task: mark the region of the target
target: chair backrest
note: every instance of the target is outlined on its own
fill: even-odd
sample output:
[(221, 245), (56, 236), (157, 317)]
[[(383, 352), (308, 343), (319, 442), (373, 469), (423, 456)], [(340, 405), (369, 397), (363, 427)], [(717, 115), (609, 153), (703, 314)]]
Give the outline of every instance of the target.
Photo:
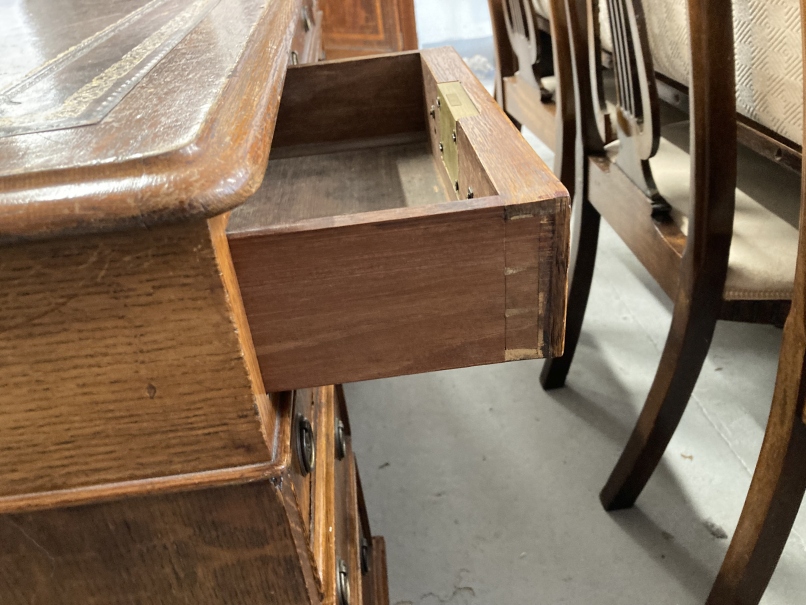
[[(799, 146), (803, 144), (803, 88), (801, 35), (800, 0), (732, 0), (733, 12), (732, 18), (736, 43), (736, 85), (737, 107), (740, 114)], [(691, 60), (689, 53), (689, 32), (686, 0), (643, 0), (643, 11), (646, 24), (646, 31), (654, 65), (658, 72), (674, 81), (684, 85), (690, 80)], [(615, 52), (612, 35), (607, 25), (610, 10), (609, 1), (602, 0), (599, 7), (603, 27), (601, 33), (601, 47), (608, 52)], [(547, 19), (551, 19), (550, 0), (531, 0), (537, 14)]]
[[(715, 272), (714, 279), (724, 282), (732, 231), (736, 178), (736, 114), (732, 14), (731, 0), (688, 0), (688, 48), (679, 50), (690, 57), (689, 93), (691, 128), (691, 214), (684, 258), (684, 274), (694, 274), (693, 268), (707, 266)], [(653, 214), (665, 210), (655, 188), (648, 162), (657, 145), (657, 93), (653, 92), (654, 74), (642, 0), (607, 0), (609, 4), (617, 86), (619, 90), (615, 114), (621, 150), (628, 149), (628, 154), (619, 153), (618, 166), (642, 189), (653, 204)], [(592, 117), (601, 112), (601, 59), (598, 21), (600, 0), (566, 0), (567, 15), (572, 41), (578, 120), (582, 140), (588, 154), (601, 153), (602, 129), (591, 133), (590, 123), (601, 124), (603, 120)], [(673, 2), (678, 0), (653, 0)]]
[[(801, 37), (800, 0), (732, 0), (732, 19), (735, 39), (736, 85), (737, 108), (739, 113), (799, 145), (803, 143), (803, 87)], [(691, 72), (691, 56), (686, 52), (680, 52), (689, 46), (686, 7), (686, 0), (643, 0), (646, 18), (646, 27), (656, 69), (665, 76), (683, 84), (688, 82)]]
[[(799, 222), (799, 234), (798, 257), (796, 267), (792, 305), (785, 329), (784, 339), (790, 338), (797, 341), (801, 350), (806, 347), (806, 159), (804, 159), (801, 175), (801, 202)], [(802, 31), (806, 32), (806, 0), (800, 0), (800, 19)], [(802, 52), (806, 55), (806, 36), (801, 37)], [(802, 376), (804, 371), (802, 362), (794, 371), (800, 370)], [(801, 94), (806, 98), (806, 83), (805, 81)], [(806, 422), (806, 407), (803, 407), (803, 421)], [(806, 122), (802, 124), (802, 128), (806, 130)], [(802, 397), (801, 392), (797, 396)]]
[[(655, 205), (655, 212), (668, 212), (669, 208), (662, 201), (652, 178), (648, 161), (657, 151), (660, 139), (659, 103), (651, 53), (646, 30), (643, 26), (645, 17), (641, 0), (598, 0), (606, 5), (612, 44), (617, 98), (614, 120), (620, 145), (618, 163), (636, 185), (642, 189)], [(596, 38), (601, 36), (602, 26), (597, 27), (595, 21), (601, 14), (593, 1), (587, 13), (594, 24), (588, 29)], [(601, 51), (601, 41), (596, 41), (592, 47), (597, 56)]]
[(533, 12), (528, 0), (503, 0), (503, 13), (508, 36), (513, 52), (517, 58), (519, 75), (536, 88), (539, 89), (539, 83), (533, 71), (533, 65), (538, 62), (539, 50), (538, 30), (536, 26)]

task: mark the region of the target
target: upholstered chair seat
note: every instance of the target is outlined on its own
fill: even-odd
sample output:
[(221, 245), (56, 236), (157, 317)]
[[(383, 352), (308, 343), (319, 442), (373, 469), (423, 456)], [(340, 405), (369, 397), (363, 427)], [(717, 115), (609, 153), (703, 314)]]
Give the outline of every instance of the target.
[[(798, 218), (800, 202), (800, 177), (791, 171), (746, 149), (740, 147), (738, 151), (738, 172), (733, 231), (724, 296), (726, 300), (783, 300), (792, 298), (798, 242)], [(658, 153), (649, 161), (659, 191), (673, 208), (671, 216), (685, 235), (688, 231), (688, 219), (691, 195), (690, 188), (689, 122), (681, 122), (664, 126)]]

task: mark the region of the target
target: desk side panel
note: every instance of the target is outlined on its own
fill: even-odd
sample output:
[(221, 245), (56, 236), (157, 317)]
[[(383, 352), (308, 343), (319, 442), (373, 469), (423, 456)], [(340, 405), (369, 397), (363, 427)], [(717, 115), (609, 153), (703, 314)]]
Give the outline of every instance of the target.
[(275, 422), (255, 372), (250, 376), (245, 355), (249, 345), (239, 331), (233, 304), (239, 302), (225, 286), (206, 220), (140, 232), (101, 234), (0, 248), (0, 469), (0, 496), (10, 496), (248, 465), (272, 460)]
[(125, 499), (106, 503), (0, 516), (0, 592), (3, 604), (54, 603), (65, 605), (108, 605), (142, 603), (226, 605), (248, 603), (271, 605), (318, 605), (319, 599), (304, 544), (301, 523), (287, 492), (277, 482), (265, 481), (203, 490)]

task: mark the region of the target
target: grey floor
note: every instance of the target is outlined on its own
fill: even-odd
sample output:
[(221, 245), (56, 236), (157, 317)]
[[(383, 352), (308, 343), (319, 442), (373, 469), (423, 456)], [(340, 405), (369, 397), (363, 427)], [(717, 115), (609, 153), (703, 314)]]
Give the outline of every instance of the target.
[[(519, 362), (347, 385), (353, 432), (373, 530), (387, 538), (391, 605), (644, 604), (703, 604), (735, 527), (760, 447), (772, 393), (781, 333), (772, 327), (719, 323), (713, 344), (688, 409), (666, 455), (634, 509), (610, 514), (603, 512), (597, 497), (631, 430), (654, 375), (670, 321), (671, 303), (610, 228), (603, 224), (590, 302), (576, 359), (566, 388), (545, 393), (537, 381), (542, 362)], [(483, 79), (489, 79), (489, 27), (484, 0), (424, 0), (417, 3), (418, 28), (423, 46), (454, 43)], [(806, 515), (800, 515), (763, 604), (806, 604)], [(526, 133), (542, 153), (546, 149)], [(455, 28), (442, 25), (447, 17)]]

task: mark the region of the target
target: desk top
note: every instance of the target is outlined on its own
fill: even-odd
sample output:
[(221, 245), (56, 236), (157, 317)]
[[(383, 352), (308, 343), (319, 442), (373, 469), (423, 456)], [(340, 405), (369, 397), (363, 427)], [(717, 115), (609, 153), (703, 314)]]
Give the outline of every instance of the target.
[(236, 206), (258, 188), (264, 173), (300, 0), (115, 0), (107, 3), (88, 0), (0, 0), (0, 243), (109, 230), (127, 229), (218, 214)]

